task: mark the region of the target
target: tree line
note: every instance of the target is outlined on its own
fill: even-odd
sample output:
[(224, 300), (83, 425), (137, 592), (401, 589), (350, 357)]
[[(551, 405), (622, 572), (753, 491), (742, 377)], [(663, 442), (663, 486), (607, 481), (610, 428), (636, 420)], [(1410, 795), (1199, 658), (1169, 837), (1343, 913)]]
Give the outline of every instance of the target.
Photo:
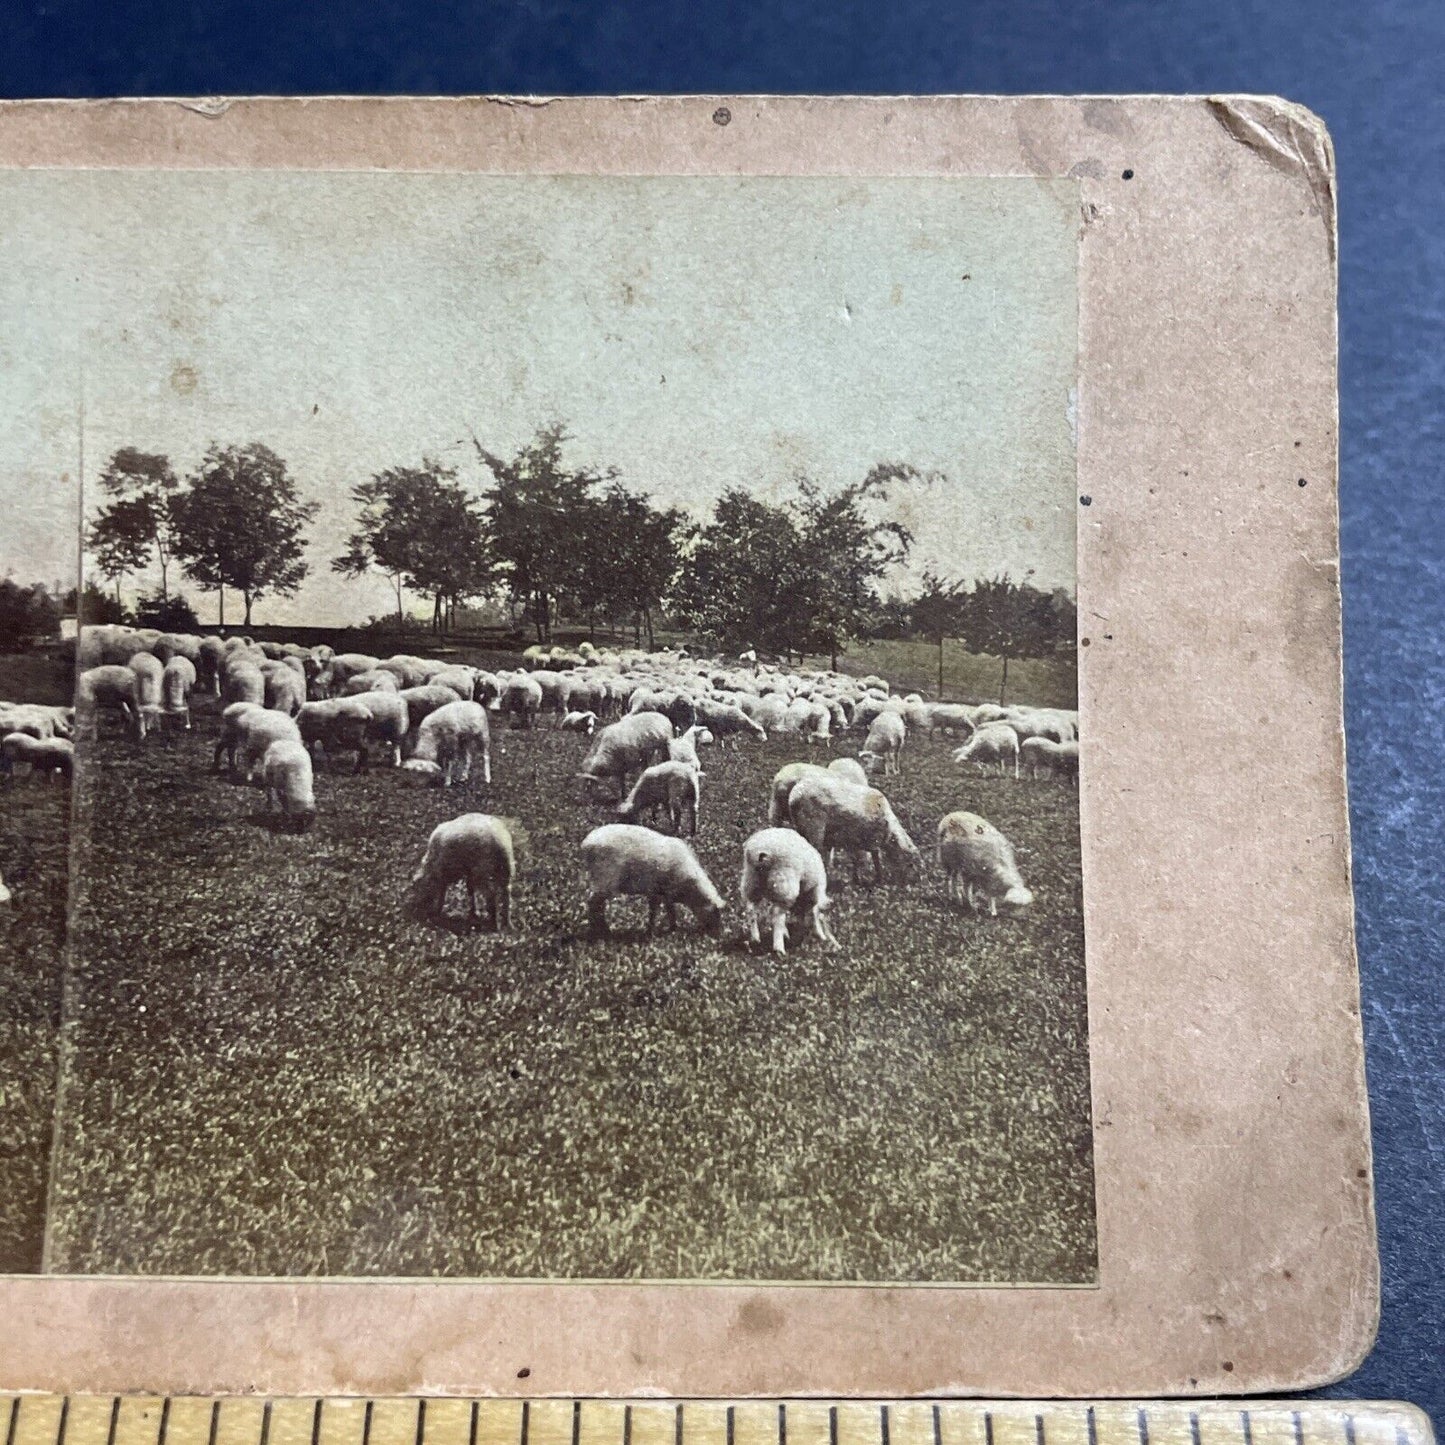
[[(925, 636), (939, 647), (940, 691), (944, 642), (951, 638), (1003, 660), (1005, 687), (1009, 659), (1041, 656), (1074, 646), (1073, 600), (1000, 575), (965, 583), (926, 572), (915, 596), (883, 595), (884, 583), (911, 555), (914, 537), (896, 517), (901, 492), (939, 480), (906, 463), (883, 460), (858, 479), (832, 487), (800, 475), (788, 495), (770, 500), (740, 486), (726, 490), (703, 522), (626, 485), (615, 469), (570, 464), (563, 425), (544, 426), (509, 457), (489, 448), (473, 432), (469, 444), (488, 480), (480, 489), (460, 481), (456, 468), (435, 458), (382, 470), (351, 486), (356, 521), (342, 554), (328, 560), (331, 571), (344, 577), (383, 576), (394, 592), (398, 622), (406, 620), (408, 593), (429, 605), (435, 632), (450, 631), (461, 609), (482, 599), (504, 599), (515, 625), (547, 645), (559, 622), (631, 635), (654, 647), (659, 626), (693, 635), (710, 647), (767, 654), (839, 657), (856, 638)], [(169, 589), (174, 569), (219, 598), (223, 623), (227, 591), (240, 596), (246, 626), (256, 600), (294, 594), (307, 571), (305, 530), (318, 508), (303, 500), (283, 460), (261, 443), (209, 449), (195, 473), (181, 480), (166, 457), (123, 447), (110, 458), (99, 480), (106, 500), (88, 531), (93, 563), (117, 588), (123, 576), (154, 566), (161, 588), (147, 603), (153, 613), (177, 607)]]

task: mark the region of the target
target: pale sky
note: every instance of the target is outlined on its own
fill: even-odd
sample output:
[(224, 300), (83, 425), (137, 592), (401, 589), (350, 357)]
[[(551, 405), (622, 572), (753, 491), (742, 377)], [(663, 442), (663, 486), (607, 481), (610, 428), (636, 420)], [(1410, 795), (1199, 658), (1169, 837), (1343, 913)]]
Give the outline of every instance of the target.
[[(329, 570), (354, 520), (347, 488), (383, 468), (438, 454), (478, 488), (490, 480), (460, 441), (472, 427), (491, 451), (509, 454), (543, 422), (560, 417), (572, 433), (570, 461), (620, 469), (623, 482), (702, 517), (726, 486), (741, 484), (778, 499), (800, 470), (831, 486), (857, 480), (884, 458), (946, 473), (947, 483), (896, 495), (894, 510), (918, 537), (905, 585), (927, 566), (963, 580), (1004, 570), (1047, 587), (1075, 585), (1073, 401), (1077, 346), (1077, 190), (1074, 182), (1007, 179), (586, 178), (354, 173), (9, 172), (0, 174), (0, 567), (23, 581), (75, 577), (81, 394), (88, 511), (99, 466), (120, 445), (167, 453), (184, 474), (211, 443), (265, 442), (286, 459), (303, 495), (323, 504), (310, 533), (310, 575), (296, 598), (262, 600), (256, 623), (348, 624), (395, 606), (384, 578), (347, 583)], [(215, 597), (185, 585), (203, 620), (215, 618)]]

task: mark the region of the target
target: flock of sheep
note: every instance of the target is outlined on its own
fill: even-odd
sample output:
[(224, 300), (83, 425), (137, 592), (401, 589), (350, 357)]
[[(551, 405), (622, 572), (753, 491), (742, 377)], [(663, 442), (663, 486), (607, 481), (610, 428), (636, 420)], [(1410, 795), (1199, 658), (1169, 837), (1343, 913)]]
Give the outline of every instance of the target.
[[(222, 714), (212, 765), (262, 786), (279, 826), (304, 830), (316, 816), (315, 765), (348, 756), (359, 773), (378, 756), (408, 781), (430, 787), (492, 782), (492, 721), (527, 731), (546, 721), (589, 740), (577, 772), (584, 799), (614, 804), (617, 820), (591, 830), (580, 847), (591, 933), (606, 935), (608, 901), (623, 895), (647, 900), (649, 933), (661, 912), (674, 928), (680, 904), (706, 933), (721, 934), (724, 900), (687, 841), (701, 826), (701, 747), (736, 747), (782, 734), (823, 753), (850, 734), (862, 743), (855, 756), (789, 762), (772, 779), (766, 825), (744, 843), (740, 887), (751, 941), (784, 953), (790, 920), (809, 928), (826, 947), (840, 946), (827, 921), (829, 872), (844, 854), (858, 880), (866, 863), (876, 884), (918, 876), (921, 853), (872, 779), (899, 774), (912, 736), (951, 735), (958, 765), (1073, 780), (1079, 765), (1077, 713), (1057, 709), (930, 703), (915, 695), (896, 697), (885, 679), (760, 665), (751, 652), (734, 661), (695, 658), (681, 651), (527, 650), (517, 671), (499, 672), (407, 655), (383, 658), (316, 647), (109, 627), (86, 628), (79, 643), (75, 710), (0, 703), (0, 760), (7, 775), (21, 762), (33, 771), (71, 773), (74, 729), (93, 739), (100, 712), (116, 712), (137, 742), (164, 723), (190, 729), (190, 696), (200, 690), (217, 697)], [(512, 820), (469, 811), (434, 828), (408, 892), (407, 907), (417, 918), (440, 918), (451, 885), (464, 885), (473, 924), (482, 908), (489, 929), (508, 928), (517, 849)], [(938, 823), (935, 846), (950, 897), (993, 915), (1027, 909), (1033, 901), (1007, 838), (981, 816), (958, 810)]]

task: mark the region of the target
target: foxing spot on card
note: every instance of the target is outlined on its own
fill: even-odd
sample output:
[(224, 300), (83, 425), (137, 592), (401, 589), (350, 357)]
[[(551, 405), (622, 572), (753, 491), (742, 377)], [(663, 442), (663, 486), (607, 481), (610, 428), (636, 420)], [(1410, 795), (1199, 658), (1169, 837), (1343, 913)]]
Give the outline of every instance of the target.
[(1333, 555), (1333, 220), (1300, 156), (1329, 159), (1316, 122), (1273, 102), (731, 100), (234, 103), (216, 116), (161, 103), (0, 107), (0, 482), (7, 504), (0, 669), (7, 953), (0, 1077), (13, 1180), (0, 1199), (5, 1384), (202, 1389), (668, 1392), (1158, 1391), (1299, 1384), (1344, 1367), (1371, 1329), (1374, 1277), (1339, 735), (1337, 595)]

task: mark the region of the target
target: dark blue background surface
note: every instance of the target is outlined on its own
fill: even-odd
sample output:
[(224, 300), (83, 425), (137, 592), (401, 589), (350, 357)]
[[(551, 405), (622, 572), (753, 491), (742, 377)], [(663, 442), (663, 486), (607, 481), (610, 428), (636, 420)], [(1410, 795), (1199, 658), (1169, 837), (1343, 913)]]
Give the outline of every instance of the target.
[(1350, 785), (1384, 1285), (1380, 1344), (1357, 1376), (1331, 1393), (1414, 1399), (1445, 1425), (1445, 992), (1442, 982), (1442, 762), (1445, 728), (1440, 500), (1445, 445), (1445, 0), (1137, 0), (1109, 5), (1082, 0), (854, 0), (592, 4), (531, 0), (506, 5), (353, 3), (143, 5), (13, 0), (0, 11), (0, 94), (9, 96), (150, 94), (741, 91), (818, 92), (1251, 92), (1280, 94), (1311, 106), (1329, 123), (1338, 155), (1341, 222), (1342, 504)]

